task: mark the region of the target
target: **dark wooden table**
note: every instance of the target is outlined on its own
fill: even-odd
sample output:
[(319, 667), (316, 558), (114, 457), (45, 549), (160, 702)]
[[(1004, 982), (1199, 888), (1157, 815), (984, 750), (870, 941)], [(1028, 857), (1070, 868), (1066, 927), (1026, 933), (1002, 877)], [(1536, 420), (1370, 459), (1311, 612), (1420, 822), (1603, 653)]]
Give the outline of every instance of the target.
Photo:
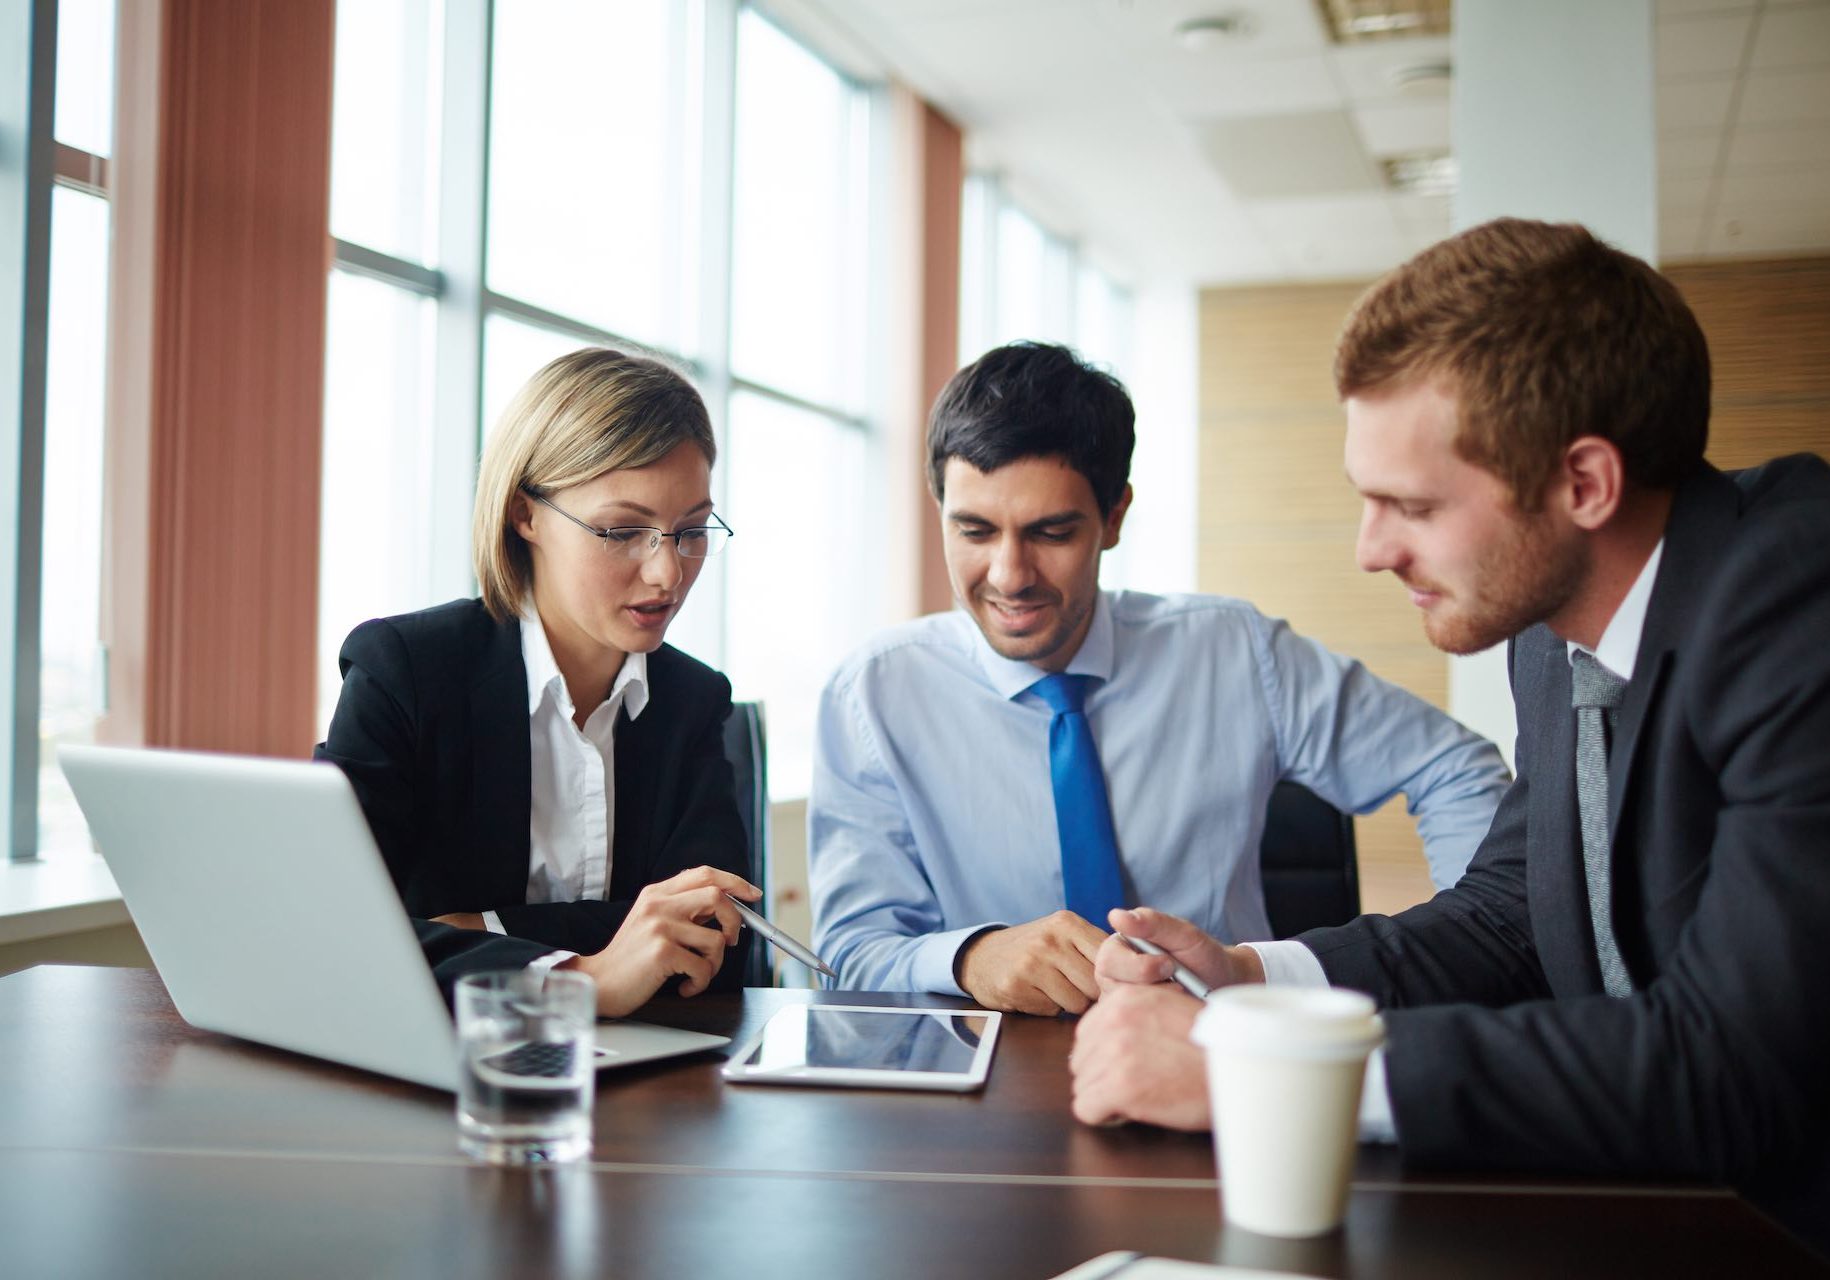
[[(1314, 1242), (1279, 1242), (1222, 1226), (1208, 1140), (1135, 1127), (1089, 1130), (1067, 1114), (1069, 1023), (1008, 1016), (987, 1089), (977, 1096), (723, 1085), (716, 1053), (605, 1074), (598, 1088), (593, 1162), (559, 1170), (509, 1171), (469, 1165), (457, 1154), (450, 1096), (191, 1029), (175, 1014), (156, 976), (146, 971), (43, 967), (0, 979), (0, 1276), (437, 1276), (1048, 1277), (1113, 1248), (1329, 1276), (1825, 1275), (1827, 1269), (1739, 1198), (1711, 1188), (1405, 1177), (1387, 1151), (1363, 1149), (1344, 1231)], [(961, 1005), (939, 999), (754, 991), (741, 996), (658, 1002), (645, 1018), (741, 1037), (791, 1000)]]

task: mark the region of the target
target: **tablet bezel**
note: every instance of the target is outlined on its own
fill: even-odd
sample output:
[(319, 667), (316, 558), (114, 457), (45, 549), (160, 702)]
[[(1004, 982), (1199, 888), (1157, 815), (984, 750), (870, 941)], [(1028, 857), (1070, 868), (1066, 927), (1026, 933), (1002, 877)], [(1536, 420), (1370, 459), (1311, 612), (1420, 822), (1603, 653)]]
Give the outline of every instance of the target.
[[(786, 1005), (772, 1012), (762, 1026), (746, 1039), (721, 1070), (722, 1077), (734, 1083), (792, 1084), (962, 1092), (974, 1091), (984, 1086), (1001, 1029), (1001, 1013), (993, 1010), (844, 1004), (811, 1002)], [(775, 1018), (813, 1010), (864, 1015), (969, 1017), (986, 1019), (971, 1065), (962, 1072), (937, 1072), (924, 1070), (796, 1066), (787, 1068), (748, 1065), (746, 1060), (756, 1053)]]

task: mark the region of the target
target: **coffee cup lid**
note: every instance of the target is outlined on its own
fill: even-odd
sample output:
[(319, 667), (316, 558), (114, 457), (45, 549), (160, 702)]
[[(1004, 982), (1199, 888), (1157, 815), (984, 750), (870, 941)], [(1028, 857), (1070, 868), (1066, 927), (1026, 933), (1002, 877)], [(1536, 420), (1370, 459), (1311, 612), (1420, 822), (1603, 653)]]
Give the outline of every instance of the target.
[(1364, 1055), (1384, 1041), (1384, 1030), (1373, 1000), (1361, 993), (1343, 989), (1247, 984), (1223, 988), (1210, 996), (1191, 1033), (1191, 1040), (1209, 1049), (1228, 1049), (1312, 1059), (1346, 1059)]

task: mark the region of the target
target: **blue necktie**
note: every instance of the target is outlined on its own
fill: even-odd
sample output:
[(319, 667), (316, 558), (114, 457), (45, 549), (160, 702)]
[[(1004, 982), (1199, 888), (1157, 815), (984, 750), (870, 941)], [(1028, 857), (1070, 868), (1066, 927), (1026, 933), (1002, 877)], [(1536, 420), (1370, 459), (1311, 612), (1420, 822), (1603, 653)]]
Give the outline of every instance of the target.
[(1049, 734), (1049, 754), (1067, 908), (1104, 929), (1109, 909), (1125, 906), (1114, 827), (1103, 773), (1094, 739), (1082, 708), (1092, 676), (1053, 674), (1030, 687), (1053, 711)]

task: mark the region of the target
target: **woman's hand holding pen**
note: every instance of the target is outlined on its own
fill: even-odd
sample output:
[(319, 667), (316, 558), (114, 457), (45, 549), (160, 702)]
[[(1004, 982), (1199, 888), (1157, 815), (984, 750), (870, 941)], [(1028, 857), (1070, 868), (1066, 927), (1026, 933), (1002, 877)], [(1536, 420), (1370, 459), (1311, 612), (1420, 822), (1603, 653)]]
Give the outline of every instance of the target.
[(705, 991), (721, 966), (726, 948), (738, 942), (741, 918), (725, 894), (750, 902), (759, 901), (762, 891), (741, 877), (703, 865), (643, 888), (621, 927), (602, 951), (568, 965), (588, 974), (597, 983), (599, 1016), (622, 1017), (640, 1006), (674, 975), (685, 976), (679, 994), (690, 997)]

